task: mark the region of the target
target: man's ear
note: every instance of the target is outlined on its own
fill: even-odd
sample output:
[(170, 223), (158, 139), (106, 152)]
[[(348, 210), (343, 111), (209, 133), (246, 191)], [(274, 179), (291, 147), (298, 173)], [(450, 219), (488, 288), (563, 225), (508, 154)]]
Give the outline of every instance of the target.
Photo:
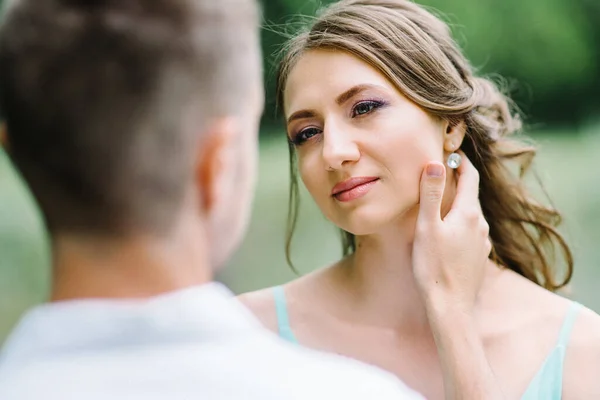
[(212, 210), (220, 199), (225, 181), (230, 178), (233, 160), (232, 159), (235, 155), (236, 121), (232, 118), (223, 118), (213, 121), (207, 130), (202, 133), (202, 137), (198, 143), (199, 148), (197, 154), (195, 172), (195, 179), (200, 199), (203, 212), (207, 213)]
[(444, 151), (450, 153), (454, 152), (460, 148), (464, 139), (466, 132), (466, 123), (462, 120), (450, 120), (445, 123), (444, 143)]

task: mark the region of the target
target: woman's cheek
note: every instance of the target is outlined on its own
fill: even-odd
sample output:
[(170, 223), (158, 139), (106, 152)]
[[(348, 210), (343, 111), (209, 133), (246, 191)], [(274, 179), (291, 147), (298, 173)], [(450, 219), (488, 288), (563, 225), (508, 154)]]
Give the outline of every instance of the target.
[(412, 203), (419, 201), (420, 183), (424, 169), (428, 162), (433, 161), (442, 161), (443, 153), (440, 154), (435, 150), (437, 146), (430, 146), (426, 143), (415, 138), (414, 140), (407, 140), (403, 143), (395, 146), (394, 154), (390, 154), (386, 157), (389, 171), (392, 173), (392, 178), (397, 186), (398, 195), (404, 201)]
[(328, 197), (328, 183), (325, 175), (327, 171), (320, 171), (313, 161), (313, 164), (307, 159), (303, 160), (299, 160), (298, 167), (299, 175), (308, 191), (314, 199), (317, 204), (322, 203), (325, 197)]

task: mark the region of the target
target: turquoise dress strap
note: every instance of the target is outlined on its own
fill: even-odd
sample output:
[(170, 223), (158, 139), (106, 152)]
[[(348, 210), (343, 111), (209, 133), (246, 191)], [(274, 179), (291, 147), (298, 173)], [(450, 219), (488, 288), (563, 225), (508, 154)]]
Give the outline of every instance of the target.
[(278, 332), (280, 337), (292, 343), (298, 344), (298, 342), (290, 326), (285, 293), (283, 286), (277, 286), (272, 289), (273, 291), (278, 327)]
[(562, 400), (563, 367), (566, 350), (575, 321), (582, 305), (576, 302), (572, 302), (561, 328), (558, 339), (557, 344), (552, 351), (547, 357), (542, 366), (531, 382), (521, 400)]
[(566, 316), (562, 327), (560, 332), (558, 341), (557, 346), (567, 347), (575, 321), (582, 306), (581, 304), (573, 301)]

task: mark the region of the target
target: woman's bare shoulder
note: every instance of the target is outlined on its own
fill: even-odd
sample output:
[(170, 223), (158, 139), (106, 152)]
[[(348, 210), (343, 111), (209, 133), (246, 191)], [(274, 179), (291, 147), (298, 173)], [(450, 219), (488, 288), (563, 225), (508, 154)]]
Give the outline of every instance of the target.
[[(326, 276), (331, 267), (325, 267), (302, 276), (287, 283), (282, 286), (285, 292), (287, 304), (288, 312), (294, 313), (298, 307), (310, 303), (305, 299), (310, 299), (315, 292), (315, 287), (319, 286), (321, 282), (327, 279)], [(267, 288), (242, 294), (238, 296), (239, 301), (253, 312), (263, 325), (274, 332), (278, 332), (278, 324), (275, 301), (274, 287)]]
[[(565, 354), (563, 374), (563, 400), (576, 399), (600, 398), (600, 346), (600, 315), (586, 307), (582, 306), (574, 317), (572, 329), (565, 345), (566, 350)], [(520, 304), (527, 304), (527, 307), (521, 309), (533, 323), (536, 332), (541, 336), (545, 331), (555, 341), (557, 335), (566, 321), (567, 316), (574, 304), (573, 300), (561, 295), (546, 290), (515, 274), (508, 277), (510, 284), (511, 294)]]
[(242, 294), (238, 296), (238, 300), (248, 308), (259, 320), (265, 327), (275, 332), (276, 333), (278, 326), (273, 289), (272, 287)]
[(574, 399), (585, 399), (600, 398), (600, 316), (592, 310), (584, 307), (578, 314), (574, 324), (572, 332), (566, 350), (564, 365), (563, 394), (565, 400)]

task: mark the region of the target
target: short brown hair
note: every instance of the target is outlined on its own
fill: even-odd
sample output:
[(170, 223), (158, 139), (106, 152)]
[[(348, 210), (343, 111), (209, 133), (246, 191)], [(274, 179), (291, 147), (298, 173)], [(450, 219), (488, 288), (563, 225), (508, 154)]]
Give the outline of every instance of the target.
[[(480, 173), (480, 201), (484, 215), (489, 225), (493, 249), (492, 256), (495, 262), (550, 290), (557, 290), (568, 283), (573, 273), (573, 263), (571, 251), (557, 228), (561, 221), (561, 214), (551, 207), (540, 204), (529, 194), (523, 179), (537, 150), (514, 136), (521, 131), (521, 121), (509, 98), (490, 80), (477, 75), (452, 37), (448, 25), (429, 11), (409, 0), (342, 0), (323, 9), (317, 17), (311, 20), (310, 27), (289, 40), (279, 67), (278, 80), (278, 107), (284, 109), (283, 96), (289, 72), (304, 53), (313, 49), (329, 49), (347, 52), (376, 68), (408, 98), (428, 113), (451, 122), (464, 121), (467, 128), (462, 149)], [(287, 256), (290, 263), (290, 245), (297, 217), (299, 196), (294, 145), (290, 144), (291, 178)], [(344, 256), (355, 251), (355, 238), (350, 232), (342, 232)], [(564, 257), (566, 269), (563, 274), (558, 274), (554, 264), (556, 253)], [(516, 176), (508, 166), (510, 162), (516, 163), (519, 172)]]
[[(0, 106), (8, 131), (9, 154), (39, 203), (51, 232), (63, 232), (113, 235), (139, 229), (163, 234), (170, 226), (181, 205), (192, 171), (191, 164), (198, 138), (198, 126), (214, 117), (235, 114), (248, 98), (248, 76), (240, 66), (254, 63), (258, 58), (258, 11), (254, 0), (195, 1), (191, 0), (21, 0), (8, 7), (0, 32)], [(194, 118), (194, 130), (189, 129), (189, 118)]]

